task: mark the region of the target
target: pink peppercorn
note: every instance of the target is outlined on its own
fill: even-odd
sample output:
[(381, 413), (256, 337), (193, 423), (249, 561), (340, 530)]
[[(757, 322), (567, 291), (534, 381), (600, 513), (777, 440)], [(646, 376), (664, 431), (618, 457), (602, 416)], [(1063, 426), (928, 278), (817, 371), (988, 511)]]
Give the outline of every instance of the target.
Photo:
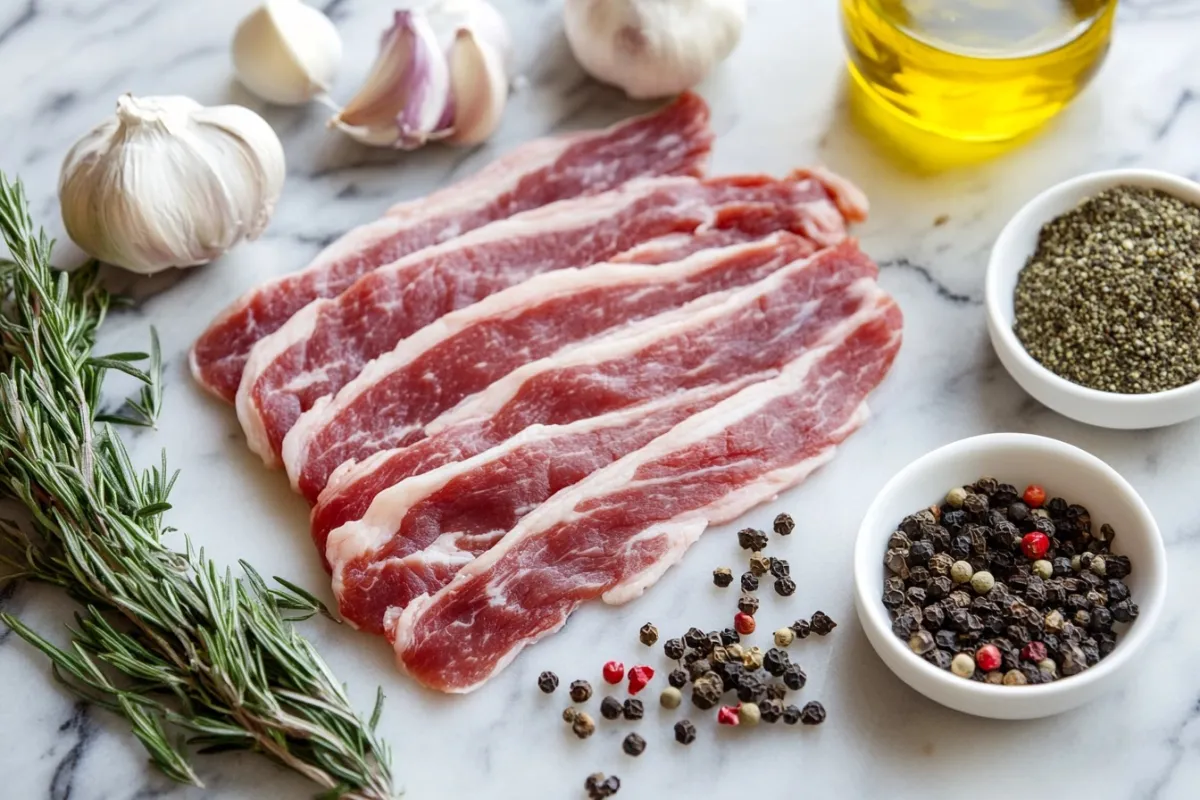
[(738, 612), (734, 618), (734, 626), (736, 631), (741, 635), (747, 635), (751, 634), (755, 631), (756, 625), (754, 617), (743, 612)]
[(723, 706), (718, 711), (717, 718), (718, 724), (736, 726), (740, 724), (739, 714), (740, 706), (740, 702), (737, 706)]
[(1039, 662), (1047, 658), (1047, 649), (1045, 643), (1038, 641), (1032, 641), (1023, 646), (1020, 652), (1021, 658), (1028, 661)]
[(1002, 660), (1000, 651), (995, 645), (987, 644), (979, 648), (976, 653), (976, 664), (983, 672), (989, 672), (997, 670), (1001, 665)]
[(613, 685), (618, 684), (623, 680), (625, 673), (625, 668), (622, 662), (613, 660), (608, 662), (603, 666), (602, 673), (604, 680), (608, 683)]
[(1025, 535), (1021, 541), (1021, 549), (1028, 558), (1035, 560), (1041, 559), (1045, 555), (1049, 548), (1050, 542), (1049, 538), (1043, 533), (1039, 531), (1034, 531)]
[(629, 694), (636, 694), (642, 690), (650, 681), (653, 677), (655, 673), (651, 667), (643, 665), (639, 665), (629, 669)]

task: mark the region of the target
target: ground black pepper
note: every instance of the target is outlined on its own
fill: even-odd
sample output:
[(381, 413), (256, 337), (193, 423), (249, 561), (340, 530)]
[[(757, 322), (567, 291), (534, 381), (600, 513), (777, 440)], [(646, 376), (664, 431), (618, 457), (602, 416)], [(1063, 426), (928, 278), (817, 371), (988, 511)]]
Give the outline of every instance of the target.
[(1135, 394), (1163, 391), (1195, 381), (1200, 371), (1200, 208), (1159, 190), (1122, 186), (1101, 193), (1042, 227), (1036, 251), (1019, 275), (1014, 298), (1016, 322), (1013, 329), (1028, 352), (1048, 369), (1071, 381), (1101, 391)]

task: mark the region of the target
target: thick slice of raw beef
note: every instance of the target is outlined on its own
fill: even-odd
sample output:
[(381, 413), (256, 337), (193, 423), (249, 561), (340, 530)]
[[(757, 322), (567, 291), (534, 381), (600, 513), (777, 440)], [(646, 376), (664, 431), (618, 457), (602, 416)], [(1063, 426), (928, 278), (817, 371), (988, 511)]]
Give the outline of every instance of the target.
[(901, 314), (892, 301), (885, 300), (843, 328), (844, 337), (802, 354), (774, 379), (749, 386), (723, 402), (684, 421), (663, 436), (560, 493), (531, 512), (493, 548), (462, 568), (447, 586), (388, 614), (387, 625), (400, 667), (424, 685), (447, 692), (469, 692), (512, 661), (522, 648), (561, 627), (579, 604), (598, 598), (619, 604), (638, 596), (674, 564), (708, 526), (726, 522), (798, 483), (833, 456), (836, 446), (866, 420), (866, 396), (885, 376), (900, 344)]
[[(400, 341), (438, 318), (539, 273), (602, 262), (663, 236), (669, 243), (658, 260), (677, 259), (681, 233), (733, 230), (752, 238), (785, 229), (825, 244), (844, 239), (847, 218), (860, 218), (865, 210), (844, 181), (801, 170), (782, 181), (758, 176), (714, 179), (666, 178), (637, 180), (598, 196), (562, 201), (499, 221), (417, 253), (365, 275), (337, 298), (313, 301), (281, 328), (255, 345), (246, 364), (237, 398), (237, 411), (251, 448), (269, 464), (278, 464), (283, 439), (301, 413), (354, 378), (367, 362), (393, 349)], [(642, 261), (655, 260), (644, 248), (635, 257)]]
[(284, 439), (283, 459), (293, 486), (314, 503), (334, 469), (351, 460), (360, 461), (377, 452), (403, 446), (422, 438), (424, 426), (467, 396), (475, 393), (522, 365), (632, 321), (652, 316), (707, 294), (750, 283), (816, 250), (811, 240), (782, 233), (755, 242), (703, 251), (669, 265), (653, 266), (606, 263), (580, 270), (566, 269), (540, 275), (439, 319), (406, 339), (392, 351), (371, 363), (333, 398), (324, 398), (302, 415)]
[[(873, 308), (884, 295), (874, 282), (875, 266), (849, 242), (787, 267), (752, 286), (730, 292), (722, 302), (699, 309), (688, 307), (647, 320), (645, 324), (523, 367), (465, 405), (469, 419), (402, 450), (386, 469), (394, 476), (397, 463), (410, 468), (445, 466), (431, 482), (456, 474), (457, 462), (497, 474), (485, 477), (477, 498), (466, 497), (472, 482), (456, 483), (446, 499), (490, 508), (499, 520), (508, 515), (510, 525), (525, 511), (596, 468), (646, 443), (681, 419), (672, 399), (687, 391), (766, 379), (862, 308)], [(411, 598), (404, 567), (392, 563), (433, 544), (440, 534), (455, 532), (435, 519), (408, 516), (410, 502), (429, 482), (398, 481), (374, 498), (360, 522), (344, 525), (329, 535), (326, 550), (342, 615), (361, 628), (378, 632), (386, 606), (401, 606)], [(514, 491), (500, 484), (509, 468), (516, 468), (527, 460), (544, 461), (548, 471), (522, 474)], [(717, 391), (705, 397), (677, 401), (696, 411), (721, 399)], [(504, 447), (521, 434), (514, 459), (507, 459)], [(461, 460), (482, 452), (480, 459)]]
[(254, 343), (281, 327), (294, 313), (317, 298), (336, 296), (367, 272), (427, 246), (442, 242), (487, 223), (562, 199), (606, 191), (638, 176), (703, 174), (712, 142), (707, 105), (698, 96), (689, 93), (657, 113), (623, 122), (607, 129), (535, 140), (496, 161), (476, 174), (432, 195), (392, 207), (382, 219), (349, 232), (322, 251), (305, 270), (254, 287), (223, 312), (194, 344), (190, 357), (193, 374), (202, 385), (227, 401), (234, 401), (245, 361)]

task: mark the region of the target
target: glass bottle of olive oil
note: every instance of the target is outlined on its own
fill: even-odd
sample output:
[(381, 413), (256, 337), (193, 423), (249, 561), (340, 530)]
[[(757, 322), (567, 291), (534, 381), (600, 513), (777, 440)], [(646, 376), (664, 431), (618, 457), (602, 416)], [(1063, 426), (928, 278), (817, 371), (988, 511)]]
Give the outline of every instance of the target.
[(1116, 0), (841, 0), (851, 76), (862, 92), (922, 131), (958, 141), (995, 143), (1009, 140), (1038, 128), (1057, 113), (1084, 87), (1100, 64), (1109, 44)]

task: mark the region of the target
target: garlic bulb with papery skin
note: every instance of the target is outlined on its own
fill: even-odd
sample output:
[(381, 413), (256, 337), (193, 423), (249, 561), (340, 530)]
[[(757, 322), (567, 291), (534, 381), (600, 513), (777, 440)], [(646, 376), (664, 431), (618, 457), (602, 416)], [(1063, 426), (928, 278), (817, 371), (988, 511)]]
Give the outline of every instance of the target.
[(59, 185), (61, 212), (68, 234), (79, 247), (96, 259), (146, 275), (170, 267), (196, 266), (215, 259), (243, 238), (254, 239), (268, 226), (285, 177), (284, 153), (278, 137), (262, 118), (249, 109), (234, 105), (205, 107), (185, 96), (136, 97), (126, 94), (118, 100), (116, 113), (83, 137), (69, 150), (62, 167)]
[(322, 12), (297, 0), (268, 0), (242, 20), (235, 33), (232, 50), (235, 71), (240, 81), (252, 92), (270, 102), (287, 105), (302, 104), (329, 90), (341, 59), (342, 43), (336, 28)]
[(676, 94), (698, 84), (715, 65), (727, 57), (739, 40), (746, 16), (746, 0), (566, 0), (564, 8), (564, 27), (571, 49), (586, 71), (598, 80), (623, 88), (632, 98), (645, 99)]

